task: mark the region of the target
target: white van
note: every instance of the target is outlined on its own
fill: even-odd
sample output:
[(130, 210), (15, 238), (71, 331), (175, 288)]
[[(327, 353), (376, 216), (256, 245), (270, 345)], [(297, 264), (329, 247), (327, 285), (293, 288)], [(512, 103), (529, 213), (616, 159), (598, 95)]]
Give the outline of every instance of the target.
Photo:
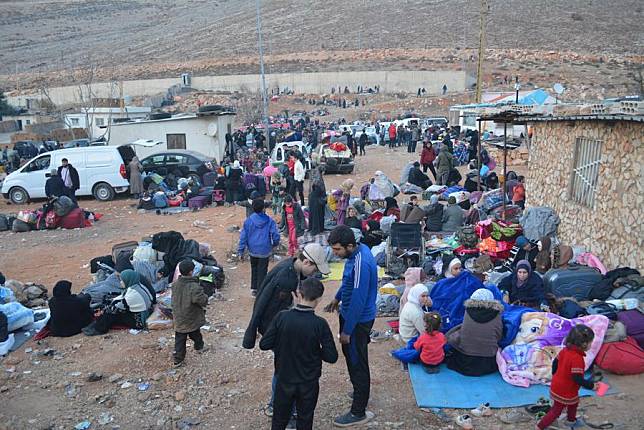
[(122, 193), (128, 190), (129, 186), (126, 173), (126, 165), (134, 155), (134, 150), (129, 146), (99, 146), (95, 147), (83, 147), (58, 150), (39, 155), (28, 162), (21, 168), (7, 176), (2, 184), (1, 192), (6, 199), (10, 199), (13, 204), (26, 204), (30, 199), (45, 198), (45, 184), (52, 169), (57, 168), (62, 164), (62, 159), (66, 158), (73, 167), (78, 171), (80, 183), (80, 189), (76, 191), (76, 196), (93, 195), (97, 200), (106, 201), (113, 199), (116, 193)]

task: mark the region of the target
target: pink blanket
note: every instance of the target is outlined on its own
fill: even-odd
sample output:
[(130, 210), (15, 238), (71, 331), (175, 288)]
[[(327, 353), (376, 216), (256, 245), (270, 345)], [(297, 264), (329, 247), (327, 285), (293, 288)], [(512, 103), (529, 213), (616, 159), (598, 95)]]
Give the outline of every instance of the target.
[(602, 344), (604, 336), (608, 326), (608, 318), (601, 315), (591, 315), (569, 320), (552, 313), (538, 312), (529, 312), (522, 315), (521, 324), (519, 331), (513, 343), (497, 353), (497, 363), (503, 379), (510, 384), (523, 387), (539, 383), (548, 385), (552, 377), (551, 369), (553, 361), (564, 346), (565, 338), (572, 327), (578, 324), (585, 324), (593, 330), (595, 337), (585, 357), (585, 370), (590, 367)]

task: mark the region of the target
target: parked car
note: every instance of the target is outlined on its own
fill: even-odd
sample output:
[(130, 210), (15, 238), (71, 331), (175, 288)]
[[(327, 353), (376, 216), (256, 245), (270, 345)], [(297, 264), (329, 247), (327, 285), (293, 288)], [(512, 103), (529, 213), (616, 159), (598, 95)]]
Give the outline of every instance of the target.
[(62, 149), (42, 154), (32, 159), (20, 168), (6, 177), (2, 184), (1, 191), (5, 199), (9, 199), (13, 204), (24, 204), (32, 199), (45, 198), (45, 183), (50, 174), (50, 170), (60, 166), (64, 157), (78, 171), (80, 183), (80, 189), (76, 191), (76, 196), (93, 195), (97, 200), (106, 201), (113, 199), (116, 193), (122, 193), (128, 190), (129, 184), (126, 178), (126, 165), (134, 155), (134, 150), (129, 146), (112, 147), (105, 146)]
[(271, 154), (270, 161), (273, 166), (277, 167), (285, 162), (288, 152), (293, 151), (300, 151), (303, 155), (305, 160), (304, 165), (306, 171), (311, 170), (311, 160), (309, 156), (309, 150), (307, 145), (301, 141), (294, 141), (292, 142), (283, 142), (276, 144)]
[(365, 131), (369, 140), (369, 144), (379, 144), (380, 142), (380, 137), (376, 132), (375, 126), (366, 126), (363, 128), (359, 128), (355, 131), (354, 138), (357, 142), (362, 134), (364, 128)]
[(18, 141), (14, 144), (14, 150), (17, 151), (20, 158), (29, 159), (33, 158), (35, 156), (39, 153), (39, 143), (34, 141), (28, 140)]
[(315, 150), (311, 155), (311, 160), (313, 167), (322, 166), (326, 173), (352, 173), (355, 165), (353, 156), (350, 150), (346, 145), (346, 137), (337, 138), (336, 137), (326, 138)]
[(424, 119), (424, 125), (423, 129), (429, 128), (430, 127), (447, 128), (448, 122), (447, 118), (443, 117), (430, 117)]
[(141, 162), (144, 172), (152, 173), (156, 173), (164, 177), (169, 174), (178, 171), (180, 177), (193, 178), (201, 183), (204, 174), (212, 171), (216, 168), (217, 164), (212, 158), (195, 151), (187, 150), (170, 150), (156, 153), (142, 159)]

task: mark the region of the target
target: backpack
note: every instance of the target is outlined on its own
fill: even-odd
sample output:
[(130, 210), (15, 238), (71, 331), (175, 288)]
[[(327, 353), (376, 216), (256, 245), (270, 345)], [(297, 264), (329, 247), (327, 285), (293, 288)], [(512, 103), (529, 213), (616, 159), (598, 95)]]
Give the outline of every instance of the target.
[(0, 215), (0, 231), (6, 231), (10, 229), (10, 228), (7, 217), (5, 215), (1, 214)]
[(644, 372), (644, 350), (637, 344), (633, 338), (629, 337), (624, 341), (618, 342), (604, 343), (601, 347), (595, 359), (595, 364), (600, 368), (616, 374), (629, 375), (639, 374)]
[(156, 192), (153, 196), (152, 201), (153, 199), (154, 207), (159, 209), (168, 207), (168, 199), (164, 192)]
[(56, 199), (53, 203), (54, 211), (59, 217), (63, 217), (67, 215), (76, 206), (73, 202), (69, 197), (65, 196), (61, 196)]

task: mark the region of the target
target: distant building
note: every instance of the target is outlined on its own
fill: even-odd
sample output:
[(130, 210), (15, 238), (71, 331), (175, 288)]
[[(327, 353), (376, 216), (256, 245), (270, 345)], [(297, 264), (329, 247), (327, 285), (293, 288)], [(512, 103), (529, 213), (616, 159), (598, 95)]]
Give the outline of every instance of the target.
[(21, 131), (26, 130), (26, 127), (32, 125), (52, 122), (57, 119), (51, 115), (42, 112), (34, 111), (28, 111), (19, 114), (11, 115), (2, 115), (2, 121), (14, 121), (16, 125), (16, 131)]
[(97, 139), (103, 136), (106, 132), (106, 128), (116, 120), (125, 119), (139, 119), (146, 118), (151, 112), (151, 107), (139, 107), (127, 106), (122, 110), (118, 107), (105, 107), (83, 108), (79, 112), (65, 114), (64, 119), (66, 128), (85, 128), (90, 139)]
[(225, 153), (225, 133), (232, 133), (232, 126), (235, 113), (218, 111), (193, 114), (183, 114), (161, 119), (143, 120), (137, 120), (129, 122), (113, 123), (107, 128), (108, 144), (118, 146), (128, 144), (141, 139), (160, 141), (164, 143), (150, 148), (140, 146), (136, 147), (137, 155), (141, 158), (160, 151), (175, 149), (185, 149), (195, 151), (214, 158), (221, 163)]
[(640, 269), (644, 266), (644, 181), (641, 174), (644, 163), (644, 115), (586, 115), (539, 117), (526, 118), (533, 130), (529, 152), (526, 200), (527, 206), (547, 206), (553, 208), (561, 219), (557, 237), (565, 244), (583, 246), (586, 250), (598, 256), (608, 268), (627, 266)]

